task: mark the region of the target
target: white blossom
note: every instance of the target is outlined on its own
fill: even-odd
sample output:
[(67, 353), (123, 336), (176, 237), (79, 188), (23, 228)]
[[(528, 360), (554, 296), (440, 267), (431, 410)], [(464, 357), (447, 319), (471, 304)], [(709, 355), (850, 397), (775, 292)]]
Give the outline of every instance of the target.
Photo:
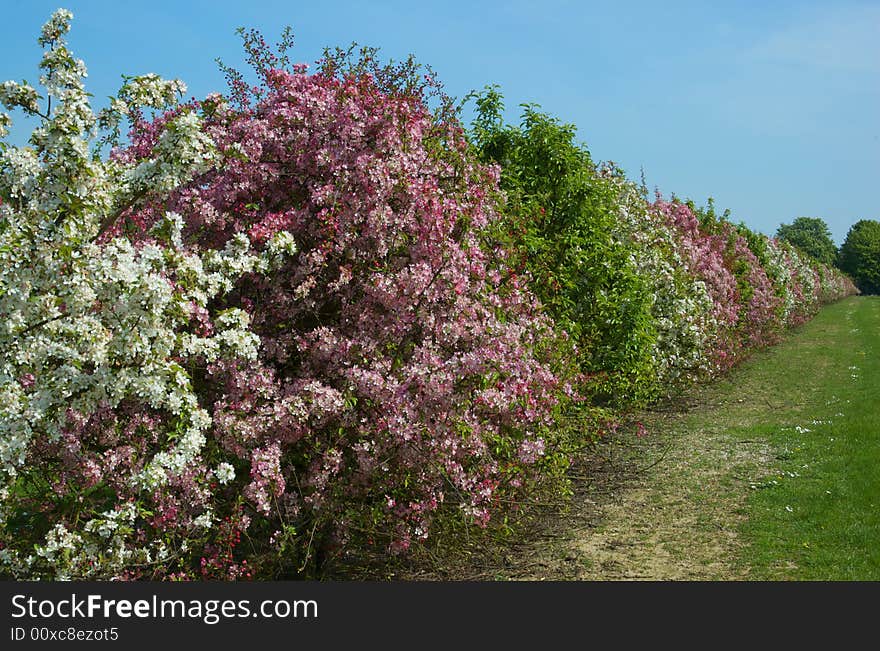
[[(0, 478), (0, 524), (7, 516), (7, 501), (35, 440), (58, 440), (67, 426), (70, 411), (89, 416), (102, 405), (112, 408), (131, 398), (167, 415), (179, 432), (146, 459), (141, 471), (131, 478), (132, 486), (147, 493), (185, 471), (203, 452), (211, 417), (199, 404), (187, 369), (190, 361), (211, 361), (221, 357), (255, 359), (260, 339), (250, 328), (250, 318), (244, 310), (230, 309), (212, 316), (216, 332), (207, 337), (193, 333), (192, 314), (232, 289), (244, 273), (262, 273), (280, 264), (296, 247), (290, 234), (277, 234), (263, 251), (255, 251), (246, 235), (235, 236), (222, 251), (188, 250), (182, 235), (183, 219), (168, 212), (153, 228), (154, 243), (134, 243), (122, 235), (102, 242), (98, 237), (119, 213), (147, 197), (159, 197), (212, 167), (218, 155), (194, 110), (184, 110), (166, 124), (149, 159), (128, 163), (93, 156), (99, 128), (117, 129), (120, 120), (135, 109), (172, 107), (186, 88), (180, 81), (166, 81), (153, 74), (129, 78), (100, 121), (94, 116), (83, 83), (86, 67), (68, 51), (64, 39), (72, 14), (60, 9), (43, 28), (40, 43), (48, 48), (41, 64), (41, 83), (53, 100), (51, 116), (39, 111), (40, 93), (26, 83), (6, 82), (0, 86), (0, 104), (44, 115), (26, 147), (0, 146)], [(75, 532), (58, 523), (28, 556), (5, 548), (0, 556), (0, 566), (16, 576), (40, 575), (58, 579), (104, 577), (133, 563), (165, 558), (168, 552), (161, 540), (145, 546), (130, 539), (137, 506), (129, 503), (81, 520)], [(230, 464), (220, 463), (214, 472), (221, 484), (233, 480), (235, 473)], [(213, 527), (214, 515), (206, 511), (194, 521), (198, 528)], [(0, 112), (0, 138), (4, 136), (10, 118)]]
[(235, 472), (233, 467), (230, 463), (223, 462), (216, 467), (214, 474), (218, 482), (222, 485), (227, 484), (235, 478)]

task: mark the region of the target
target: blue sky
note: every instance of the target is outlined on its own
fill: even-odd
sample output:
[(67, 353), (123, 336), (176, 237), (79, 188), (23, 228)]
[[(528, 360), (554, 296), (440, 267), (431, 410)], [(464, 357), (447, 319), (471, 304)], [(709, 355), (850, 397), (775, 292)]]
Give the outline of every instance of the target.
[[(386, 57), (400, 59), (411, 53), (434, 68), (450, 93), (459, 97), (493, 82), (502, 86), (510, 120), (519, 120), (518, 104), (532, 101), (566, 122), (574, 123), (596, 160), (614, 160), (635, 180), (643, 167), (649, 186), (703, 203), (711, 195), (719, 208), (730, 208), (734, 219), (768, 234), (799, 216), (819, 216), (827, 221), (838, 244), (855, 220), (880, 218), (880, 2), (741, 1), (737, 2), (566, 2), (561, 0), (492, 2), (354, 2), (238, 1), (5, 0), (0, 48), (0, 79), (37, 80), (38, 30), (54, 9), (62, 5), (75, 13), (70, 45), (89, 68), (88, 87), (99, 105), (118, 88), (121, 74), (155, 73), (184, 80), (195, 97), (226, 88), (214, 58), (243, 68), (238, 26), (259, 28), (272, 40), (289, 24), (296, 34), (295, 60), (316, 61), (324, 47), (357, 43), (379, 47)], [(20, 129), (11, 139), (18, 143), (26, 137)]]

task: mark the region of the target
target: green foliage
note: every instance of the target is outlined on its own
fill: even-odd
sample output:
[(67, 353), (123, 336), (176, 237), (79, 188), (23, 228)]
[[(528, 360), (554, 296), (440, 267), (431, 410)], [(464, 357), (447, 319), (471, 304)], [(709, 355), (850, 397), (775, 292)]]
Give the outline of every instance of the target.
[(810, 217), (798, 217), (790, 224), (781, 224), (777, 231), (776, 237), (790, 243), (809, 256), (829, 266), (834, 265), (837, 257), (837, 248), (832, 240), (830, 231), (825, 221), (820, 218)]
[(714, 197), (708, 197), (706, 206), (698, 206), (691, 198), (683, 202), (693, 211), (699, 222), (701, 229), (708, 233), (718, 233), (722, 224), (730, 221), (730, 209), (725, 209), (720, 215), (715, 207)]
[(752, 230), (742, 222), (734, 225), (738, 234), (745, 239), (749, 249), (756, 257), (767, 274), (775, 284), (781, 282), (781, 275), (778, 270), (772, 268), (770, 261), (770, 253), (768, 249), (768, 238), (763, 234)]
[(851, 276), (862, 293), (871, 294), (880, 294), (880, 222), (873, 220), (860, 220), (851, 227), (840, 250), (839, 264), (840, 268)]
[(531, 287), (560, 326), (570, 334), (579, 348), (581, 369), (594, 377), (593, 396), (599, 403), (638, 400), (646, 396), (654, 377), (651, 347), (656, 338), (648, 286), (633, 264), (629, 247), (613, 235), (619, 230), (620, 186), (601, 174), (586, 147), (575, 142), (575, 126), (560, 122), (532, 105), (523, 105), (520, 126), (506, 125), (502, 121), (503, 98), (495, 86), (476, 96), (476, 114), (469, 138), (482, 161), (501, 166), (501, 189), (506, 193), (505, 218), (490, 236), (512, 252), (511, 269), (529, 274)]

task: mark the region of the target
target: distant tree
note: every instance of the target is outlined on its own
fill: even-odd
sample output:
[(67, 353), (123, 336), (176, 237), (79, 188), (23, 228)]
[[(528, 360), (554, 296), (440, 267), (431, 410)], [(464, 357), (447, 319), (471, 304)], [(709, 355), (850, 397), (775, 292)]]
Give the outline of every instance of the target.
[(871, 294), (880, 294), (880, 222), (873, 220), (860, 220), (851, 227), (840, 250), (839, 263), (840, 268), (851, 276), (860, 290), (864, 293)]
[(837, 248), (832, 240), (830, 231), (824, 219), (813, 217), (798, 217), (790, 224), (783, 224), (777, 229), (776, 237), (790, 243), (808, 255), (821, 262), (830, 266), (835, 264), (837, 256)]

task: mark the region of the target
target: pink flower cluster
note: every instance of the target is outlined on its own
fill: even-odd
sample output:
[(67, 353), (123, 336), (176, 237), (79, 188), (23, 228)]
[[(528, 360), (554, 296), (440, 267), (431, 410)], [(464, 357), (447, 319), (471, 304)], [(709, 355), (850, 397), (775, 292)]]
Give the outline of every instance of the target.
[[(260, 340), (260, 357), (254, 362), (224, 361), (207, 365), (201, 379), (205, 404), (210, 404), (218, 457), (236, 466), (240, 493), (252, 511), (252, 526), (274, 531), (282, 520), (331, 541), (344, 539), (352, 526), (372, 528), (400, 550), (426, 533), (440, 505), (456, 505), (483, 524), (500, 485), (499, 464), (530, 467), (542, 457), (544, 442), (534, 433), (551, 424), (551, 414), (566, 386), (549, 363), (535, 354), (541, 342), (555, 335), (532, 297), (512, 284), (495, 288), (495, 258), (478, 246), (477, 235), (495, 216), (492, 200), (497, 174), (472, 162), (460, 127), (434, 119), (418, 97), (381, 91), (371, 76), (309, 75), (269, 70), (263, 95), (239, 112), (214, 104), (205, 112), (205, 128), (226, 158), (223, 165), (175, 194), (171, 200), (131, 215), (131, 223), (147, 228), (155, 216), (169, 209), (183, 215), (189, 246), (221, 249), (237, 233), (245, 233), (257, 248), (282, 231), (292, 234), (299, 250), (281, 270), (269, 276), (248, 276), (225, 300), (249, 313)], [(131, 148), (116, 156), (147, 158), (157, 138), (154, 124), (135, 131)]]

